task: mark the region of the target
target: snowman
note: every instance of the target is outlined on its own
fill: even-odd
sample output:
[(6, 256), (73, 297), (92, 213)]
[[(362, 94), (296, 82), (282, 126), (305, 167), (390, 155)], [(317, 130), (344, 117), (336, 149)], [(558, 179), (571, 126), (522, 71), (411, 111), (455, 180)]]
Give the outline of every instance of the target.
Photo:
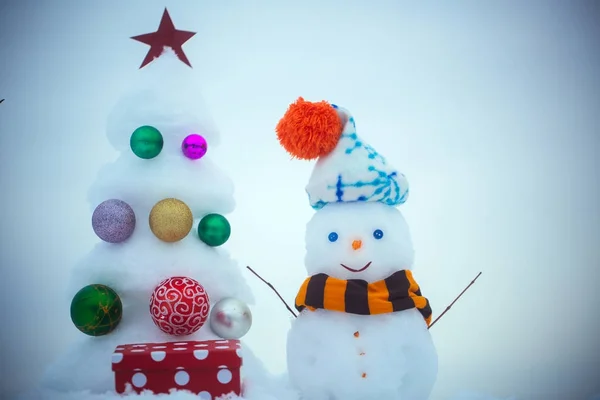
[(294, 305), (301, 312), (293, 322), (287, 339), (287, 361), (290, 381), (305, 400), (361, 400), (376, 399), (399, 400), (423, 400), (429, 397), (437, 376), (437, 353), (428, 329), (432, 313), (428, 300), (424, 297), (411, 271), (414, 255), (409, 228), (397, 206), (405, 202), (408, 195), (408, 184), (405, 176), (392, 167), (382, 156), (357, 135), (354, 119), (347, 110), (326, 102), (311, 103), (299, 98), (288, 110), (277, 126), (277, 135), (281, 144), (293, 157), (301, 159), (318, 159), (306, 189), (311, 206), (317, 211), (307, 225), (305, 265), (309, 276), (300, 286)]

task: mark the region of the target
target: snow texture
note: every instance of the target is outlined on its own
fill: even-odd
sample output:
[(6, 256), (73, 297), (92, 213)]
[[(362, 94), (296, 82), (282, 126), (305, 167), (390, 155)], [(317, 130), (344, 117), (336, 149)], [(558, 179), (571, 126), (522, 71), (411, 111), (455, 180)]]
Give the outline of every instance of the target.
[(210, 157), (210, 143), (209, 151), (202, 159), (192, 161), (184, 157), (180, 147), (169, 150), (166, 146), (158, 156), (151, 160), (144, 160), (137, 157), (130, 151), (124, 153), (115, 161), (102, 167), (93, 186), (89, 189), (88, 198), (92, 210), (103, 201), (113, 197), (126, 201), (135, 211), (138, 218), (147, 215), (156, 202), (165, 198), (176, 198), (186, 203), (190, 208), (193, 214), (200, 216), (210, 212), (226, 214), (234, 210), (235, 206), (233, 195), (234, 189), (232, 181), (222, 170), (213, 163)]
[[(355, 315), (326, 310), (303, 311), (293, 323), (288, 335), (287, 356), (290, 381), (307, 399), (315, 400), (344, 399), (348, 400), (374, 398), (397, 400), (426, 400), (432, 391), (437, 375), (437, 353), (426, 324), (418, 309), (378, 315)], [(382, 280), (394, 272), (412, 267), (414, 255), (408, 226), (398, 209), (379, 202), (329, 204), (315, 214), (307, 226), (305, 263), (308, 274), (313, 275), (321, 272), (338, 279), (360, 279), (370, 282)], [(368, 265), (364, 271), (350, 272), (342, 264), (357, 271)], [(361, 247), (354, 249), (352, 243), (361, 240)]]
[[(136, 91), (127, 95), (118, 104), (109, 124), (108, 137), (121, 154), (115, 162), (104, 167), (91, 187), (89, 197), (92, 210), (104, 200), (118, 199), (130, 204), (136, 215), (136, 227), (132, 236), (124, 242), (117, 244), (100, 242), (73, 268), (67, 296), (69, 301), (78, 290), (89, 284), (104, 284), (115, 290), (121, 298), (123, 305), (123, 318), (118, 327), (108, 335), (97, 337), (81, 336), (48, 370), (42, 380), (41, 388), (48, 397), (52, 391), (60, 393), (59, 398), (69, 398), (65, 393), (78, 392), (73, 398), (81, 399), (81, 393), (89, 392), (91, 396), (114, 391), (114, 376), (111, 370), (111, 355), (119, 344), (218, 339), (207, 323), (193, 335), (173, 337), (163, 333), (152, 322), (149, 311), (149, 300), (154, 288), (164, 279), (174, 276), (190, 277), (201, 283), (207, 292), (213, 305), (224, 297), (234, 297), (252, 305), (255, 299), (237, 264), (224, 249), (209, 247), (198, 238), (195, 227), (205, 214), (214, 212), (224, 214), (234, 209), (233, 185), (229, 178), (212, 163), (209, 154), (198, 160), (187, 159), (181, 152), (181, 142), (187, 134), (195, 132), (206, 136), (210, 148), (218, 138), (217, 132), (210, 127), (208, 115), (190, 101), (200, 94), (194, 91), (186, 98), (190, 75), (189, 68), (177, 60), (175, 54), (167, 53), (140, 72), (141, 80), (135, 84)], [(196, 224), (187, 237), (176, 243), (164, 243), (154, 236), (149, 227), (148, 218), (152, 206), (160, 200), (171, 197), (181, 199), (191, 208)], [(165, 145), (159, 157), (148, 160), (138, 159), (129, 149), (129, 139), (132, 132), (140, 125), (154, 125), (164, 134)], [(248, 382), (250, 392), (264, 391), (264, 385), (255, 382), (269, 382), (267, 371), (244, 344), (244, 367), (242, 373)], [(39, 392), (36, 398), (44, 398)]]

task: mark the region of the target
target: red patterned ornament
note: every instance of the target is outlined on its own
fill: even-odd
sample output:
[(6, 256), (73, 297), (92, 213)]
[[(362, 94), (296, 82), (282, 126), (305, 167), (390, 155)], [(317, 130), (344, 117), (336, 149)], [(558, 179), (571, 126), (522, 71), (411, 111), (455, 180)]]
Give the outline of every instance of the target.
[(150, 300), (150, 313), (153, 321), (162, 331), (168, 334), (176, 336), (189, 335), (199, 330), (208, 319), (210, 308), (210, 303), (208, 295), (202, 285), (195, 280), (187, 277), (171, 277), (163, 281), (155, 288)]

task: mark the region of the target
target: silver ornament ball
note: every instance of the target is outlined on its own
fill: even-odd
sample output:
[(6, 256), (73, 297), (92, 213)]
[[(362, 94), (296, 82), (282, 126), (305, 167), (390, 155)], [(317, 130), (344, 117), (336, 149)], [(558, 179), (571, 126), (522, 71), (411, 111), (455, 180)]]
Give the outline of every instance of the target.
[(211, 314), (209, 319), (211, 329), (215, 334), (224, 339), (239, 339), (245, 335), (249, 330), (252, 324), (252, 314), (247, 304), (242, 301), (235, 298), (223, 298), (212, 307)]

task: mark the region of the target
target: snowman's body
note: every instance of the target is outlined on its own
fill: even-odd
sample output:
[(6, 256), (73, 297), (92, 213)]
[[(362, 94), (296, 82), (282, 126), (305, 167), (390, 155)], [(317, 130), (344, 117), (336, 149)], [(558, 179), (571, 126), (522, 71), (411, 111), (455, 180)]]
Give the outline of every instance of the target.
[(288, 337), (288, 368), (291, 379), (306, 400), (389, 399), (425, 400), (429, 395), (437, 376), (437, 354), (422, 317), (418, 311), (414, 309), (396, 313), (367, 316), (344, 314), (328, 310), (303, 311), (293, 325)]
[[(417, 308), (372, 315), (361, 315), (323, 309), (310, 310), (306, 308), (293, 323), (288, 336), (287, 351), (289, 378), (305, 400), (359, 400), (374, 399), (401, 400), (424, 400), (429, 397), (437, 376), (437, 353), (423, 316)], [(318, 211), (308, 225), (306, 235), (306, 268), (310, 276), (322, 273), (337, 279), (359, 279), (370, 283), (382, 280), (399, 270), (409, 270), (413, 262), (414, 254), (407, 224), (398, 210), (384, 204), (374, 202), (330, 204)]]

